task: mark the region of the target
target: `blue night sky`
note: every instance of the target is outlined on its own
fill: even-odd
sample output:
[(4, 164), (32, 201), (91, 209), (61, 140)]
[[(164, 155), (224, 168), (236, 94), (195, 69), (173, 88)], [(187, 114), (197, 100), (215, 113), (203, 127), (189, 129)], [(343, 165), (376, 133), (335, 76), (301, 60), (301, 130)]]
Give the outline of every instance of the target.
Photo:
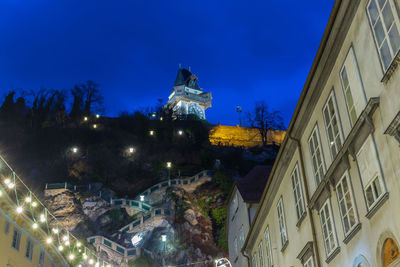
[(66, 89), (72, 88), (74, 84), (91, 79), (100, 84), (105, 100), (106, 116), (117, 116), (120, 111), (132, 111), (141, 107), (154, 106), (159, 97), (166, 101), (174, 82), (179, 63), (184, 67), (190, 66), (199, 79), (199, 86), (213, 93), (213, 107), (207, 110), (207, 118), (210, 122), (234, 125), (238, 123), (235, 107), (239, 105), (248, 110), (259, 100), (266, 100), (271, 109), (281, 110), (287, 126), (290, 120), (327, 23), (334, 0), (285, 1), (249, 0), (98, 0), (1, 0), (0, 5), (0, 97), (12, 89), (21, 88), (27, 90), (43, 88)]

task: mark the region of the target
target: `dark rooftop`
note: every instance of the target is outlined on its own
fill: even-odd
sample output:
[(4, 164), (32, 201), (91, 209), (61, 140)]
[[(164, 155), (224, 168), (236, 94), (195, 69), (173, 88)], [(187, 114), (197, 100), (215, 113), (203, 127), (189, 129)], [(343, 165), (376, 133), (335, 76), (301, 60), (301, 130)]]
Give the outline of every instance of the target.
[(179, 68), (174, 85), (174, 86), (185, 85), (190, 88), (192, 88), (198, 90), (202, 90), (197, 83), (197, 77), (190, 71), (184, 68)]
[(236, 185), (242, 197), (245, 202), (251, 202), (255, 203), (260, 201), (261, 198), (272, 168), (272, 166), (258, 165), (253, 168), (245, 177), (236, 182)]

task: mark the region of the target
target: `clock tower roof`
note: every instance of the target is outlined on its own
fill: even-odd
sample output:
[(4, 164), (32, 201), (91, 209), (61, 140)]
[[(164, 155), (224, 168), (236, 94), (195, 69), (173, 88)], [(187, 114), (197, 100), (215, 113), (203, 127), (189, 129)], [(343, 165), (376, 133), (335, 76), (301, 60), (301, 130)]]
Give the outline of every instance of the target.
[(178, 71), (174, 85), (174, 87), (177, 86), (184, 85), (190, 88), (198, 90), (202, 90), (199, 86), (197, 82), (198, 78), (190, 71), (184, 68), (179, 68)]

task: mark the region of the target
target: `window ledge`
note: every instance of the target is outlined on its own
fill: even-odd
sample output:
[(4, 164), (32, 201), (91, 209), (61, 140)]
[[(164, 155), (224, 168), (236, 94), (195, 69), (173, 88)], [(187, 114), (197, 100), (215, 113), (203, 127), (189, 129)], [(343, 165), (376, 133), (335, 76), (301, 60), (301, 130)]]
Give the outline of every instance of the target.
[(332, 252), (331, 253), (327, 258), (326, 261), (327, 265), (328, 264), (338, 255), (340, 251), (340, 247), (339, 246)]
[(381, 82), (385, 83), (389, 81), (396, 69), (400, 63), (400, 50), (399, 50), (394, 58), (391, 63), (389, 67), (386, 71), (382, 78)]
[(283, 253), (287, 247), (289, 242), (289, 241), (288, 239), (282, 247), (281, 250), (282, 254)]
[(384, 203), (388, 200), (389, 196), (389, 192), (387, 192), (381, 196), (379, 200), (375, 203), (373, 207), (371, 207), (365, 216), (369, 219), (371, 219), (373, 216)]
[(345, 238), (343, 241), (345, 244), (349, 244), (348, 243), (361, 229), (361, 223), (358, 223), (350, 232)]
[(303, 213), (296, 224), (296, 227), (299, 228), (304, 220), (307, 214), (307, 213), (305, 210)]

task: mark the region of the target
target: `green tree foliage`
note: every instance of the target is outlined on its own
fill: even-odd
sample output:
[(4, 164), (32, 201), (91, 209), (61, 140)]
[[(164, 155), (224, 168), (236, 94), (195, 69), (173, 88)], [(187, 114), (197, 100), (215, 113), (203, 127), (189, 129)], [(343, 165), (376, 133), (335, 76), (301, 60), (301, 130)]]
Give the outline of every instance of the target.
[(223, 249), (227, 251), (228, 251), (228, 246), (226, 226), (224, 225), (220, 230), (218, 238), (218, 246)]
[(220, 206), (215, 208), (211, 211), (212, 217), (218, 226), (224, 225), (227, 217), (227, 213), (226, 208), (225, 206)]

